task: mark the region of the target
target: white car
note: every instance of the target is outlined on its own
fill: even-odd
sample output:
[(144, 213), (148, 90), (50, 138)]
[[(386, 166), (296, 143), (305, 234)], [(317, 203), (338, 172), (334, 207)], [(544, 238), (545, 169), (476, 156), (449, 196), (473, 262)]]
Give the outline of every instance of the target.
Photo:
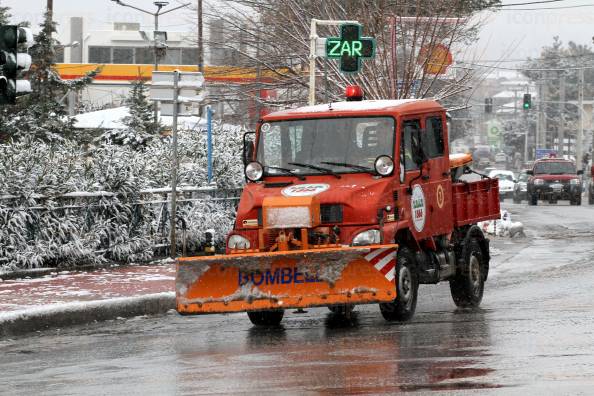
[(516, 180), (514, 173), (510, 171), (504, 170), (493, 170), (487, 175), (491, 178), (495, 178), (499, 179), (499, 191), (500, 199), (511, 198), (513, 195), (514, 187)]

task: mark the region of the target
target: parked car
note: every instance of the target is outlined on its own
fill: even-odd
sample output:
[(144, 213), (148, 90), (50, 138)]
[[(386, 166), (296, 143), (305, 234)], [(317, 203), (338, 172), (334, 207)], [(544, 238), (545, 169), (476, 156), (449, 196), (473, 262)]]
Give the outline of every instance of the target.
[(542, 159), (535, 161), (533, 168), (527, 172), (529, 176), (527, 190), (529, 205), (537, 205), (539, 200), (547, 200), (551, 203), (555, 203), (559, 200), (569, 200), (571, 205), (581, 205), (582, 191), (582, 184), (579, 177), (584, 171), (576, 171), (576, 167), (573, 161), (556, 158), (551, 159)]
[(514, 185), (513, 200), (514, 203), (520, 203), (524, 200), (528, 200), (527, 193), (527, 187), (529, 175), (527, 174), (527, 170), (523, 170), (518, 176), (517, 181)]
[(514, 186), (516, 181), (514, 173), (512, 171), (502, 170), (491, 170), (488, 175), (491, 178), (495, 178), (499, 179), (499, 192), (500, 200), (502, 201), (506, 198), (512, 198), (514, 190)]

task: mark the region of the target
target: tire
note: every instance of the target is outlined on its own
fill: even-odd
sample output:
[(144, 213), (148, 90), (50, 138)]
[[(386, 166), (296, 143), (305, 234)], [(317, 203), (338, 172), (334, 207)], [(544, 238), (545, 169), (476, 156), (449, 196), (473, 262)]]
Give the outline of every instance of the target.
[(410, 250), (406, 248), (399, 249), (397, 257), (395, 283), (396, 281), (396, 291), (397, 295), (394, 301), (387, 303), (380, 303), (380, 310), (383, 317), (388, 321), (409, 321), (414, 315), (416, 309), (418, 290), (418, 276), (415, 265), (414, 256)]
[(247, 313), (250, 320), (254, 325), (259, 326), (275, 326), (279, 325), (283, 318), (284, 314), (284, 310), (268, 310), (266, 311), (248, 311)]
[(588, 201), (589, 205), (594, 205), (594, 194), (591, 192), (590, 191)]
[(530, 206), (537, 206), (538, 204), (538, 199), (536, 195), (532, 194), (530, 196), (529, 194), (528, 201)]
[(328, 306), (328, 309), (334, 314), (339, 316), (343, 316), (347, 317), (348, 316), (354, 311), (355, 305), (351, 304), (340, 304), (342, 305), (338, 305)]
[(463, 250), (463, 267), (450, 282), (450, 289), (453, 300), (456, 305), (461, 308), (471, 308), (478, 307), (482, 300), (484, 290), (485, 274), (485, 266), (483, 254), (479, 242), (477, 238), (470, 238)]

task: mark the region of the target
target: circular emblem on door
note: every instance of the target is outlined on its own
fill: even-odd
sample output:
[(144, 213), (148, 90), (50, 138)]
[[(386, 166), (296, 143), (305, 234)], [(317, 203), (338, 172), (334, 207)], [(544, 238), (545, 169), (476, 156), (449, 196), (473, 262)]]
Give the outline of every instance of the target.
[(445, 194), (442, 185), (438, 185), (436, 193), (437, 204), (440, 209), (443, 208), (445, 200)]
[(293, 185), (289, 187), (284, 188), (281, 192), (283, 196), (290, 197), (294, 197), (313, 196), (328, 190), (330, 186), (327, 184), (320, 183), (322, 184), (305, 184)]
[(412, 218), (414, 227), (417, 232), (421, 232), (424, 228), (426, 217), (426, 203), (424, 194), (423, 190), (421, 186), (417, 184), (413, 188), (411, 199)]

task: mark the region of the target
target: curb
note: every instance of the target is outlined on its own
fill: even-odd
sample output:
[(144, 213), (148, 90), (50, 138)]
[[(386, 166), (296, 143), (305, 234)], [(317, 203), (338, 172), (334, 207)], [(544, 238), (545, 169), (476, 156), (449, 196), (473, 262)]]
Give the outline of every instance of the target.
[(0, 338), (10, 336), (18, 336), (26, 333), (62, 327), (91, 323), (98, 321), (112, 320), (121, 317), (126, 318), (143, 315), (152, 315), (163, 314), (170, 310), (175, 308), (175, 292), (164, 292), (141, 296), (117, 298), (113, 299), (85, 302), (76, 302), (44, 307), (38, 307), (12, 312), (0, 313)]

